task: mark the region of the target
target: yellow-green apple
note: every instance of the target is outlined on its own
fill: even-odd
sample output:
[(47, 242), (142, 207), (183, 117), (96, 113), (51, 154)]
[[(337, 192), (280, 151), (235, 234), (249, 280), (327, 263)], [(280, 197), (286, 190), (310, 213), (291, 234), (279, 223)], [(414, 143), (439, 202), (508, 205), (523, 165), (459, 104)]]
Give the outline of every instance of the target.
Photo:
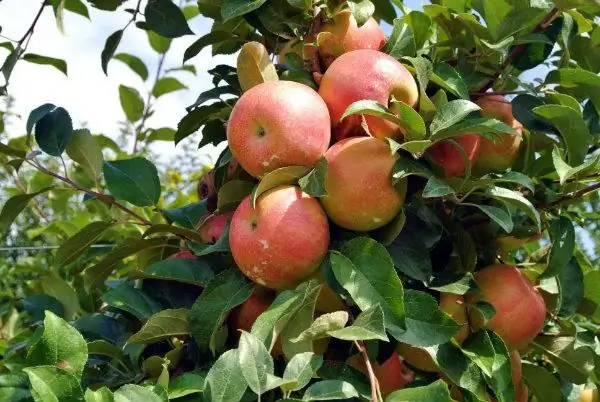
[(441, 167), (446, 177), (451, 178), (464, 174), (467, 169), (462, 153), (457, 147), (457, 145), (461, 147), (470, 163), (471, 167), (473, 166), (477, 157), (479, 149), (481, 137), (475, 134), (467, 134), (447, 140), (443, 140), (435, 144), (428, 149), (427, 153), (435, 163)]
[[(453, 337), (458, 343), (462, 343), (468, 337), (469, 333), (467, 310), (462, 296), (450, 293), (441, 293), (439, 305), (441, 310), (453, 318), (455, 322), (464, 326), (455, 333)], [(402, 357), (412, 366), (420, 370), (430, 372), (437, 372), (439, 369), (429, 354), (421, 348), (403, 343), (397, 344), (397, 350)]]
[(600, 402), (600, 396), (597, 388), (590, 388), (582, 390), (579, 396), (579, 402)]
[(209, 244), (214, 244), (221, 236), (227, 224), (230, 222), (234, 212), (229, 212), (227, 213), (217, 214), (213, 214), (203, 219), (201, 219), (200, 224), (197, 228), (197, 230), (201, 237), (204, 243)]
[[(484, 325), (496, 332), (504, 341), (509, 351), (517, 350), (525, 348), (543, 328), (546, 314), (546, 305), (541, 295), (528, 278), (517, 267), (506, 265), (494, 265), (476, 272), (474, 278), (479, 290), (467, 296), (467, 302), (471, 304), (482, 301), (492, 304), (496, 311), (495, 315)], [(484, 326), (481, 316), (474, 308), (470, 308), (470, 323), (476, 329)]]
[(500, 134), (493, 139), (482, 138), (479, 150), (479, 156), (474, 166), (474, 172), (478, 175), (483, 175), (492, 172), (503, 172), (512, 166), (519, 154), (522, 141), (523, 124), (516, 120), (512, 112), (512, 105), (507, 99), (499, 95), (488, 95), (479, 98), (475, 101), (481, 108), (481, 113), (483, 116), (495, 118), (512, 127), (517, 133), (517, 135), (505, 134)]
[(274, 188), (259, 196), (253, 209), (251, 195), (244, 199), (235, 212), (231, 222), (229, 236), (232, 255), (240, 270), (255, 283), (274, 289), (283, 289), (292, 287), (315, 273), (327, 252), (329, 244), (329, 228), (327, 218), (318, 201), (297, 187), (288, 185)]
[[(397, 352), (393, 352), (391, 356), (383, 363), (371, 362), (372, 369), (378, 381), (381, 392), (384, 397), (397, 390), (402, 389), (413, 380), (414, 376), (413, 372), (405, 366), (402, 359)], [(364, 375), (368, 376), (368, 371), (362, 354), (356, 354), (348, 357), (347, 364), (362, 372)]]
[[(392, 57), (376, 50), (362, 49), (349, 52), (342, 55), (333, 62), (324, 75), (320, 84), (319, 93), (327, 105), (331, 118), (335, 139), (338, 140), (364, 132), (361, 115), (352, 115), (340, 122), (341, 117), (349, 106), (356, 101), (365, 100), (377, 101), (387, 107), (392, 97), (413, 107), (418, 103), (418, 90), (416, 82), (408, 70), (398, 61)], [(401, 128), (396, 124), (377, 117), (365, 115), (364, 119), (369, 132), (372, 136), (383, 139), (387, 137), (399, 140), (403, 137)]]
[(406, 187), (406, 182), (402, 179), (396, 187), (392, 183), (392, 169), (398, 156), (392, 154), (387, 143), (376, 138), (370, 137), (351, 137), (336, 143), (327, 152), (325, 156), (328, 163), (326, 182), (326, 189), (327, 195), (321, 198), (321, 202), (328, 216), (338, 225), (344, 228), (357, 231), (369, 231), (382, 227), (394, 219), (398, 214), (404, 202)]
[(329, 114), (326, 105), (316, 92), (308, 86), (290, 81), (270, 81), (255, 86), (242, 95), (232, 110), (227, 127), (227, 137), (230, 150), (244, 170), (255, 177), (260, 177), (277, 168), (294, 165), (309, 166), (315, 165), (323, 155), (329, 146), (331, 134)]

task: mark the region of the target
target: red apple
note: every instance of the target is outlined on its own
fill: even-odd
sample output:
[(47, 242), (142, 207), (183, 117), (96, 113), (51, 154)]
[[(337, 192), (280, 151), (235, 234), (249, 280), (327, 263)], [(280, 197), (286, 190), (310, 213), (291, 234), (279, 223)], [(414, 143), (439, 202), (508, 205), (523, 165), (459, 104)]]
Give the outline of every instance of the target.
[(200, 225), (197, 230), (202, 238), (203, 242), (207, 244), (214, 244), (221, 236), (228, 222), (230, 222), (234, 212), (229, 212), (221, 214), (216, 214), (211, 215), (200, 221)]
[[(364, 100), (374, 100), (388, 107), (392, 97), (413, 107), (417, 104), (419, 94), (416, 82), (410, 73), (399, 61), (384, 53), (374, 50), (363, 49), (345, 53), (334, 61), (324, 75), (320, 84), (319, 93), (327, 105), (331, 118), (336, 140), (348, 137), (364, 131), (361, 126), (362, 122), (361, 116), (354, 115), (340, 121), (343, 114), (349, 105), (357, 101)], [(382, 139), (388, 137), (398, 140), (402, 139), (402, 129), (397, 125), (377, 117), (364, 115), (365, 120), (369, 133), (373, 136)]]
[(426, 151), (433, 161), (443, 169), (446, 177), (451, 178), (464, 174), (467, 168), (461, 152), (456, 145), (457, 144), (463, 149), (472, 167), (477, 157), (480, 144), (481, 137), (475, 134), (469, 134), (452, 138), (455, 144), (448, 140), (443, 140), (435, 144)]
[(198, 258), (194, 254), (188, 250), (183, 250), (169, 256), (168, 259), (190, 259), (194, 260)]
[[(503, 265), (495, 265), (476, 272), (474, 277), (480, 291), (470, 295), (467, 300), (471, 304), (481, 301), (491, 303), (497, 312), (494, 316), (485, 326), (494, 331), (503, 339), (509, 351), (523, 349), (543, 329), (546, 313), (546, 306), (542, 296), (526, 276), (522, 274), (520, 270), (513, 266)], [(480, 315), (474, 312), (474, 307), (470, 312), (470, 322), (476, 328), (483, 326)]]
[(269, 308), (274, 299), (274, 295), (265, 289), (257, 288), (247, 300), (233, 310), (231, 312), (228, 318), (228, 323), (231, 330), (238, 332), (238, 330), (243, 330), (247, 332), (250, 332), (253, 325), (257, 318), (265, 311)]
[(303, 192), (296, 186), (280, 186), (260, 195), (256, 202), (256, 209), (252, 208), (251, 196), (247, 197), (236, 210), (230, 226), (230, 246), (233, 257), (240, 270), (254, 282), (273, 289), (282, 289), (292, 287), (315, 273), (327, 252), (329, 244), (329, 228), (326, 215), (316, 199)]
[[(397, 390), (403, 389), (406, 385), (412, 381), (414, 377), (413, 372), (406, 367), (403, 363), (402, 357), (399, 356), (397, 352), (393, 352), (391, 356), (387, 360), (380, 364), (372, 361), (371, 364), (374, 374), (378, 381), (381, 392), (384, 397)], [(361, 372), (368, 377), (368, 373), (363, 355), (357, 354), (349, 357), (347, 363)]]
[(277, 168), (294, 165), (311, 166), (315, 165), (328, 148), (330, 141), (330, 121), (326, 105), (316, 92), (307, 86), (291, 81), (270, 81), (255, 86), (241, 96), (232, 111), (227, 126), (227, 138), (230, 149), (244, 170), (255, 177), (260, 177)]
[(398, 156), (393, 156), (387, 143), (376, 138), (368, 137), (352, 137), (341, 141), (333, 145), (326, 153), (328, 165), (326, 181), (326, 187), (327, 195), (320, 200), (328, 216), (338, 225), (347, 229), (358, 231), (369, 231), (382, 227), (394, 219), (398, 214), (404, 202), (406, 182), (402, 180), (396, 188), (392, 184), (392, 169)]

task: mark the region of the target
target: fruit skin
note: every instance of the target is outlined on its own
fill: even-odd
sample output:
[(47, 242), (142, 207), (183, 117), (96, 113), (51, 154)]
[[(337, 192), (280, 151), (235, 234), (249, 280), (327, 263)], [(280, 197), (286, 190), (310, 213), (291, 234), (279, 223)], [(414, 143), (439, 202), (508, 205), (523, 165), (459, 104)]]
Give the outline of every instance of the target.
[(481, 113), (483, 116), (495, 118), (514, 128), (518, 135), (502, 134), (492, 140), (488, 139), (482, 137), (479, 149), (479, 155), (473, 169), (475, 174), (480, 175), (484, 175), (491, 172), (503, 172), (512, 166), (519, 154), (522, 139), (523, 125), (514, 118), (511, 103), (502, 96), (498, 95), (491, 95), (481, 97), (474, 102), (482, 108)]
[(265, 174), (280, 167), (296, 165), (309, 166), (315, 165), (328, 148), (331, 136), (329, 115), (326, 105), (316, 92), (307, 86), (291, 81), (270, 81), (255, 86), (242, 95), (233, 109), (227, 125), (227, 138), (230, 149), (244, 170), (254, 177), (261, 177)]
[(173, 254), (168, 257), (168, 259), (190, 259), (194, 260), (198, 258), (193, 254), (193, 253), (188, 250), (184, 250)]
[(327, 252), (329, 244), (329, 225), (325, 214), (318, 201), (294, 186), (280, 186), (261, 194), (256, 201), (256, 210), (252, 206), (250, 195), (242, 202), (233, 215), (230, 230), (230, 247), (234, 260), (242, 272), (255, 283), (274, 289), (284, 289), (292, 287), (313, 274), (319, 267)]
[[(416, 82), (408, 70), (397, 60), (386, 54), (375, 50), (363, 49), (349, 52), (342, 55), (333, 62), (324, 75), (320, 84), (319, 93), (324, 100), (328, 107), (334, 132), (334, 136), (337, 141), (347, 137), (359, 135), (365, 131), (361, 128), (362, 119), (360, 115), (349, 116), (340, 123), (340, 119), (349, 105), (360, 100), (374, 100), (388, 107), (391, 96), (413, 107), (418, 103), (418, 90)], [(392, 123), (377, 117), (364, 115), (365, 121), (372, 136), (383, 139), (387, 137), (399, 140), (403, 137), (400, 127)]]
[[(383, 398), (394, 391), (402, 389), (413, 380), (413, 373), (403, 363), (403, 359), (394, 351), (390, 357), (381, 364), (372, 361), (371, 364), (373, 371), (379, 383), (379, 385)], [(347, 364), (360, 371), (368, 377), (368, 372), (362, 354), (356, 354), (348, 357)]]
[[(543, 329), (546, 312), (546, 305), (541, 295), (528, 278), (519, 271), (516, 267), (507, 265), (493, 265), (475, 273), (474, 278), (481, 291), (467, 296), (468, 303), (473, 304), (479, 301), (484, 301), (492, 304), (496, 310), (496, 315), (484, 326), (495, 331), (504, 341), (509, 351), (523, 349)], [(480, 315), (471, 309), (470, 314), (470, 321), (474, 328), (479, 328), (483, 326)]]
[(587, 388), (589, 389), (585, 389), (580, 393), (579, 398), (579, 402), (600, 402), (600, 395), (597, 388)]
[(406, 180), (401, 180), (395, 188), (392, 184), (392, 169), (397, 158), (391, 154), (390, 149), (386, 142), (372, 137), (352, 137), (341, 141), (333, 145), (327, 152), (325, 156), (328, 163), (326, 186), (327, 195), (320, 199), (325, 211), (332, 221), (344, 228), (357, 231), (369, 231), (382, 227), (394, 219), (398, 214), (404, 202), (406, 189)]
[(252, 326), (258, 317), (260, 315), (269, 308), (275, 297), (268, 291), (264, 289), (258, 288), (250, 295), (249, 298), (231, 312), (228, 318), (229, 328), (235, 331), (242, 330), (250, 333)]
[(230, 222), (234, 212), (229, 212), (227, 213), (214, 215), (210, 215), (200, 221), (200, 226), (196, 229), (202, 238), (203, 242), (207, 244), (214, 244), (221, 236), (227, 224)]
[[(466, 173), (467, 168), (460, 151), (452, 142), (444, 140), (437, 143), (428, 149), (427, 153), (435, 163), (442, 168), (446, 177), (450, 178), (458, 176)], [(481, 137), (475, 134), (467, 134), (451, 139), (462, 147), (472, 167), (476, 161), (480, 145)]]

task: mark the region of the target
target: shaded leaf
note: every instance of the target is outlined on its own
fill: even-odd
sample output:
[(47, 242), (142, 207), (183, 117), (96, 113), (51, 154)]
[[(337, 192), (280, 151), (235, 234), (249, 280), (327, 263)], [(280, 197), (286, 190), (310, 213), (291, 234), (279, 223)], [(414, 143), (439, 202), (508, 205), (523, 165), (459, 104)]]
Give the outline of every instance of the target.
[(181, 9), (170, 0), (149, 0), (144, 11), (146, 22), (151, 29), (160, 35), (167, 38), (175, 38), (190, 34), (193, 34)]
[(186, 309), (168, 309), (159, 312), (151, 316), (141, 329), (127, 340), (127, 344), (150, 344), (173, 337), (191, 335), (189, 319), (190, 311)]
[(131, 159), (111, 161), (105, 162), (103, 167), (104, 177), (111, 195), (118, 199), (127, 201), (138, 206), (148, 206), (157, 204), (159, 200), (161, 191), (159, 178), (157, 169), (154, 164), (144, 158), (136, 157)]

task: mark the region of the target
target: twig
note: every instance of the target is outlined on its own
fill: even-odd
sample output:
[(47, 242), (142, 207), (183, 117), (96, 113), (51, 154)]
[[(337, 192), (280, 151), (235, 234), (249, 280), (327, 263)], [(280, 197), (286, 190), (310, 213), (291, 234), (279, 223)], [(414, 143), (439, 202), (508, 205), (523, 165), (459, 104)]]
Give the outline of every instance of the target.
[(551, 202), (546, 204), (542, 204), (537, 206), (538, 209), (548, 209), (559, 204), (579, 198), (580, 198), (590, 193), (600, 189), (600, 182), (596, 183), (596, 184), (589, 186), (585, 188), (562, 196), (555, 200)]
[[(35, 196), (32, 200), (34, 210), (36, 211), (39, 216), (43, 220), (47, 222), (49, 221), (49, 217), (48, 216), (43, 210), (40, 206)], [(7, 170), (11, 172), (16, 187), (24, 193), (27, 193), (27, 189), (25, 187), (21, 182), (18, 176), (14, 171), (7, 169)]]
[[(522, 44), (517, 46), (512, 50), (510, 54), (504, 61), (493, 77), (489, 80), (487, 84), (478, 91), (478, 93), (484, 93), (489, 90), (493, 86), (495, 82), (500, 76), (503, 70), (507, 68), (515, 59), (525, 51), (527, 44)], [(531, 33), (536, 33), (545, 29), (550, 25), (555, 18), (559, 15), (560, 11), (557, 7), (554, 7), (544, 18), (532, 31)]]
[(106, 194), (88, 189), (82, 186), (70, 179), (62, 176), (47, 169), (35, 161), (27, 161), (27, 163), (44, 173), (68, 184), (74, 188), (97, 198), (111, 205), (112, 205), (137, 219), (139, 225), (152, 226), (152, 222), (142, 217), (130, 209), (121, 204), (114, 198)]
[(48, 1), (47, 0), (43, 0), (41, 6), (38, 11), (33, 21), (28, 29), (22, 37), (17, 43), (19, 45), (16, 47), (20, 47), (25, 41), (33, 32), (41, 16), (46, 5), (48, 5)]
[(313, 77), (318, 83), (323, 72), (319, 52), (318, 46), (316, 45), (317, 37), (321, 29), (323, 21), (322, 22), (321, 9), (316, 5), (313, 10), (313, 18), (310, 30), (305, 42), (312, 42), (309, 57), (305, 61), (306, 65), (305, 68)]
[(379, 402), (379, 398), (380, 392), (378, 380), (374, 372), (367, 352), (366, 347), (362, 341), (355, 341), (355, 344), (363, 357), (368, 374), (370, 380), (371, 386), (371, 396), (372, 402)]
[(140, 12), (141, 4), (141, 0), (138, 0), (136, 7), (131, 18), (127, 23), (123, 29), (124, 30), (132, 23), (136, 21), (137, 16)]

